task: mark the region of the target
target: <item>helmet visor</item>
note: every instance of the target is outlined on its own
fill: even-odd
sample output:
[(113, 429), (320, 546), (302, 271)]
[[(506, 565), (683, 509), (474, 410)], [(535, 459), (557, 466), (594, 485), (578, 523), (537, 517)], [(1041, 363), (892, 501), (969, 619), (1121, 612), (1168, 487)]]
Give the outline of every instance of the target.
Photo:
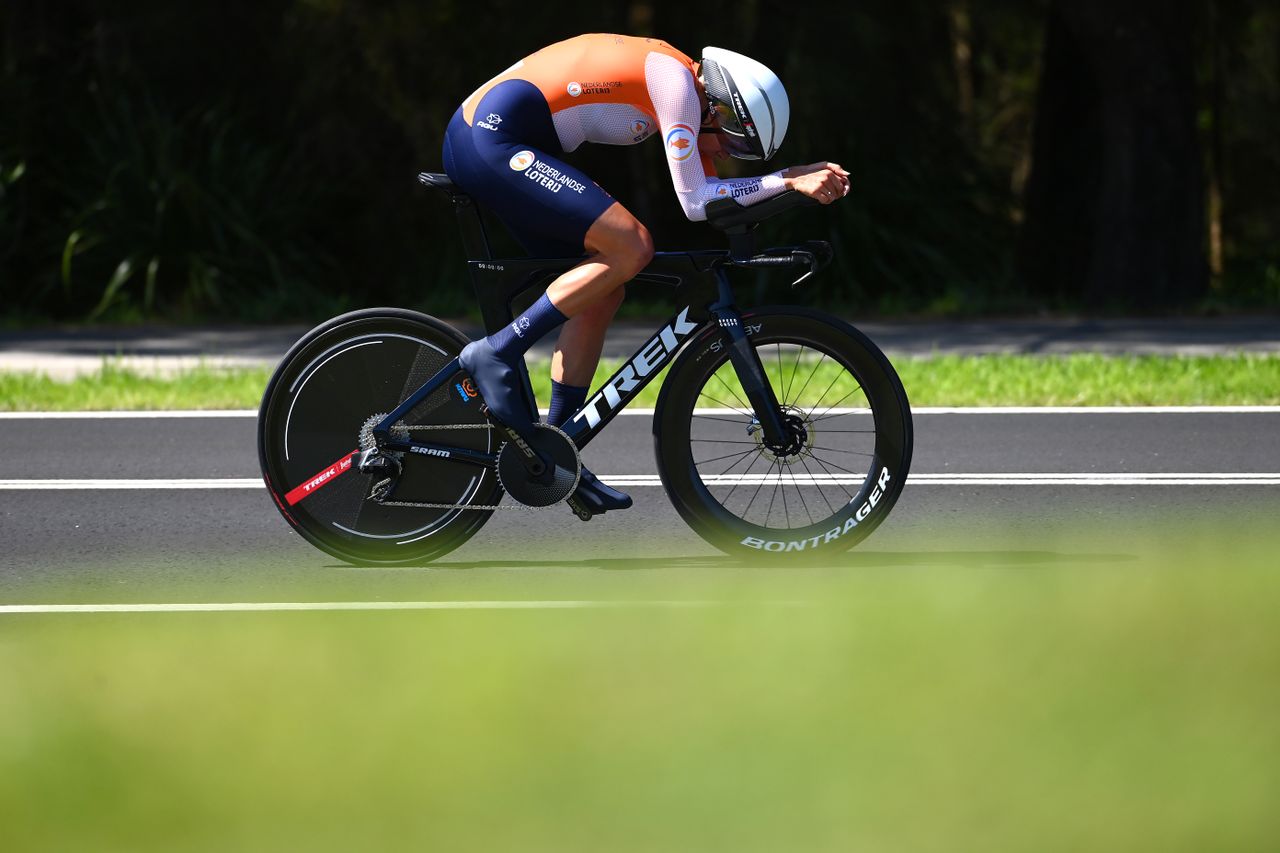
[(709, 105), (710, 125), (719, 132), (720, 141), (724, 150), (732, 156), (739, 159), (762, 159), (760, 154), (754, 150), (738, 116), (731, 106), (717, 100), (711, 100)]

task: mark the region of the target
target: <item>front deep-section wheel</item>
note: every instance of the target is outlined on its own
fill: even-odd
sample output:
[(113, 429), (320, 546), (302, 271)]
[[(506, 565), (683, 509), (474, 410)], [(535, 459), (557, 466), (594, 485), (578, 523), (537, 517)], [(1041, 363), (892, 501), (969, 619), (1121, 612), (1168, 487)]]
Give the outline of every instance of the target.
[[(491, 468), (433, 455), (397, 454), (395, 461), (400, 470), (393, 496), (380, 501), (373, 498), (381, 477), (361, 473), (358, 464), (362, 445), (372, 442), (369, 428), (455, 359), (468, 340), (449, 325), (423, 314), (399, 309), (369, 309), (342, 315), (314, 329), (297, 342), (279, 365), (264, 395), (258, 422), (259, 455), (265, 482), (283, 516), (298, 533), (319, 548), (345, 561), (361, 564), (421, 562), (433, 559), (461, 545), (486, 522), (492, 510), (469, 508), (497, 505), (503, 493)], [(497, 453), (498, 441), (480, 409), (480, 401), (464, 372), (459, 372), (393, 426), (392, 432), (432, 443)]]
[(781, 408), (785, 433), (782, 441), (767, 441), (730, 361), (727, 333), (711, 325), (686, 347), (663, 388), (653, 421), (660, 477), (675, 508), (700, 536), (728, 553), (806, 553), (843, 550), (865, 538), (888, 515), (906, 480), (912, 452), (912, 422), (907, 396), (890, 362), (868, 338), (849, 324), (819, 312), (783, 306), (747, 313), (741, 319)]

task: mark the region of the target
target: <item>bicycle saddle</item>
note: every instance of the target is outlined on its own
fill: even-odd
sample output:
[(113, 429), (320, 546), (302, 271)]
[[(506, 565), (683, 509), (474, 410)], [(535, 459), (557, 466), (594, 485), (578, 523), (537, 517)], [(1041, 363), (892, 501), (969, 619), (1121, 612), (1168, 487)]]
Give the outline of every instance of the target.
[(420, 172), (417, 177), (420, 183), (425, 186), (434, 188), (443, 191), (452, 199), (464, 198), (468, 195), (459, 187), (453, 181), (447, 174), (440, 173)]

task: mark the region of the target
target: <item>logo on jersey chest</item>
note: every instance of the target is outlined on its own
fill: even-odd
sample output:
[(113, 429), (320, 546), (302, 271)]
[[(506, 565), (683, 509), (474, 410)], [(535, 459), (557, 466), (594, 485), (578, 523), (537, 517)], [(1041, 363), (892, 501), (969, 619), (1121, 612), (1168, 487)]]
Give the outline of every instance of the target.
[(598, 81), (582, 83), (577, 81), (567, 83), (566, 90), (570, 96), (575, 98), (584, 94), (591, 95), (608, 95), (613, 89), (622, 87), (623, 83), (619, 81)]
[(692, 128), (683, 124), (675, 124), (668, 132), (665, 139), (665, 146), (668, 157), (672, 160), (679, 162), (689, 159), (697, 149), (696, 141), (697, 137)]

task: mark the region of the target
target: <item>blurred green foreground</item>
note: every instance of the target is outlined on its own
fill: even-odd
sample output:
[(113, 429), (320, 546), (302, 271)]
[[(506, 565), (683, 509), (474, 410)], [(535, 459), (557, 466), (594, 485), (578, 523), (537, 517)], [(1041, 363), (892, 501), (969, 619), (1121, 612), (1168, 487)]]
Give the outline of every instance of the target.
[[(701, 607), (621, 606), (589, 610), (0, 616), (0, 848), (7, 850), (283, 850), (1216, 851), (1273, 849), (1280, 832), (1280, 633), (1276, 535), (1183, 527), (1157, 536), (1079, 537), (1020, 552), (877, 552), (866, 562), (843, 556), (827, 566), (631, 572), (625, 586), (627, 599), (717, 601)], [(503, 591), (485, 585), (477, 594), (500, 599)]]

